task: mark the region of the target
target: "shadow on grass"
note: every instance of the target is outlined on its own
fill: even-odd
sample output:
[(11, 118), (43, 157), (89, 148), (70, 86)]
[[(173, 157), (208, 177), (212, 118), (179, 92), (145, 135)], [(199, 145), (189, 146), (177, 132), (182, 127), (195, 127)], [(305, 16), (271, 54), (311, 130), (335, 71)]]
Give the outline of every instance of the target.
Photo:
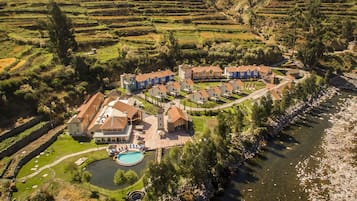
[(91, 140), (91, 138), (87, 136), (72, 136), (73, 139), (79, 142), (90, 142)]

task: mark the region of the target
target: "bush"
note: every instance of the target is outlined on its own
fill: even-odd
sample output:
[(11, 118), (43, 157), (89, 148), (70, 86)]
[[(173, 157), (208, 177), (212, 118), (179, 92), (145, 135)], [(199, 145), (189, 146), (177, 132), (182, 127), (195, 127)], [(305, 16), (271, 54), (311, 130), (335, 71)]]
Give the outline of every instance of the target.
[(126, 183), (127, 181), (126, 176), (125, 178), (125, 173), (124, 171), (119, 169), (119, 171), (118, 169), (115, 173), (113, 182), (117, 185), (121, 185)]
[(131, 184), (135, 183), (138, 179), (138, 175), (133, 170), (129, 170), (125, 173), (125, 177), (128, 183)]

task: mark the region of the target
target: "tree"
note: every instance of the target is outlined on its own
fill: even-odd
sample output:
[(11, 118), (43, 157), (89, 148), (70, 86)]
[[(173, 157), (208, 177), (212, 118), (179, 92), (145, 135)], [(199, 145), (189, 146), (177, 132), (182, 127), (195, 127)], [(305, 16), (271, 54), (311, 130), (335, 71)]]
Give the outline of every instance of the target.
[(68, 65), (70, 60), (70, 50), (77, 50), (77, 42), (75, 41), (74, 30), (72, 26), (71, 20), (62, 12), (57, 3), (51, 0), (48, 5), (49, 13), (49, 17), (48, 21), (49, 21), (46, 25), (47, 31), (48, 29), (49, 41), (50, 42), (49, 46), (51, 50), (59, 59), (62, 64)]
[(123, 170), (119, 169), (115, 172), (115, 173), (113, 181), (116, 185), (121, 185), (127, 182), (125, 175), (125, 172)]
[(297, 30), (301, 25), (302, 17), (303, 10), (297, 5), (299, 4), (295, 4), (295, 6), (288, 12), (287, 23), (286, 27), (283, 27), (287, 29), (292, 29), (292, 31), (284, 31), (283, 34), (282, 39), (284, 43), (288, 48), (292, 49), (292, 55), (290, 56), (294, 56), (294, 54), (297, 38), (298, 40), (298, 34)]
[(255, 101), (251, 109), (251, 122), (253, 127), (260, 127), (262, 124), (262, 113), (260, 105), (256, 102)]
[(138, 179), (138, 175), (132, 170), (128, 170), (125, 174), (126, 181), (130, 184), (131, 184), (135, 183)]
[(177, 40), (174, 35), (174, 32), (171, 31), (164, 35), (164, 36), (163, 40), (159, 43), (159, 47), (158, 48), (160, 52), (160, 56), (164, 63), (166, 63), (166, 65), (172, 68), (175, 66), (176, 66), (176, 62), (181, 58), (181, 50)]
[(311, 68), (315, 67), (320, 59), (322, 58), (326, 49), (324, 42), (324, 36), (326, 32), (324, 26), (323, 21), (325, 17), (322, 13), (320, 7), (321, 3), (320, 0), (313, 0), (308, 6), (307, 10), (304, 14), (304, 17), (301, 22), (303, 27), (302, 36), (304, 42), (300, 46), (298, 53), (298, 56), (306, 67)]
[(241, 132), (243, 130), (244, 126), (244, 115), (242, 111), (239, 106), (236, 107), (235, 122), (235, 132)]
[(88, 171), (84, 171), (82, 174), (82, 182), (84, 182), (88, 183), (90, 180), (92, 176), (92, 174)]
[(353, 34), (354, 36), (353, 32), (355, 28), (356, 24), (355, 21), (351, 21), (351, 19), (350, 18), (343, 20), (342, 34), (343, 36), (348, 42), (353, 40)]
[(172, 163), (169, 162), (171, 161), (164, 160), (159, 164), (155, 163), (151, 163), (144, 177), (144, 183), (147, 188), (146, 190), (147, 194), (149, 200), (158, 200), (157, 198), (163, 195), (168, 194), (173, 194), (175, 191), (177, 187), (178, 183), (178, 179), (176, 170)]
[(224, 112), (220, 112), (217, 117), (218, 123), (218, 128), (217, 130), (219, 135), (223, 136), (227, 135), (230, 131), (230, 123), (232, 122), (229, 122), (229, 118), (226, 118), (227, 114)]

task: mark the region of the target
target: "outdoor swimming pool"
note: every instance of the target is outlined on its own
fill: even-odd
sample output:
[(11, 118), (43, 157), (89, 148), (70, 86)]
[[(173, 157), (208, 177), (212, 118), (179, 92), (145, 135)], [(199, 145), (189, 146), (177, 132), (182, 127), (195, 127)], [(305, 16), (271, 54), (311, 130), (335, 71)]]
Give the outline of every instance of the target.
[(142, 152), (140, 151), (128, 151), (130, 152), (119, 153), (117, 157), (117, 160), (120, 165), (127, 166), (133, 166), (141, 162), (144, 158), (144, 156)]

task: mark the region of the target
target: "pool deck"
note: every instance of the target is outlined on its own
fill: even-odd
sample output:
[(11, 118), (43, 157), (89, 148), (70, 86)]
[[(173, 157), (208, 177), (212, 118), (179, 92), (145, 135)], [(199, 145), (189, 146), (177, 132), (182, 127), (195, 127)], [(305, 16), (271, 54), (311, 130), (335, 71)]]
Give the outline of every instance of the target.
[[(164, 148), (183, 145), (187, 142), (192, 140), (192, 136), (190, 136), (187, 132), (183, 131), (180, 131), (172, 133), (166, 133), (166, 137), (162, 138), (157, 134), (157, 117), (151, 115), (144, 118), (142, 124), (144, 125), (144, 129), (145, 133), (143, 134), (136, 134), (135, 132), (130, 141), (134, 144), (138, 144), (139, 140), (138, 141), (135, 135), (139, 135), (141, 139), (145, 141), (145, 146), (147, 150), (153, 150), (159, 148)], [(166, 116), (164, 122), (168, 121)], [(166, 128), (166, 124), (165, 122), (165, 126)]]

